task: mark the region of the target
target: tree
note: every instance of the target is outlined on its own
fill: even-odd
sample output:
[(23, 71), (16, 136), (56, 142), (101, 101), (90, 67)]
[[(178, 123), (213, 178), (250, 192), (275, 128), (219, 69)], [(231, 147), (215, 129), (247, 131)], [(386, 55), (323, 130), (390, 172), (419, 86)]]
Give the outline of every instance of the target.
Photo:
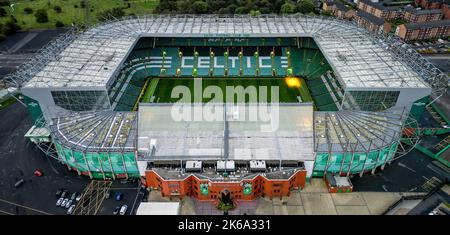
[(290, 14), (295, 13), (296, 9), (296, 6), (290, 2), (287, 2), (281, 6), (281, 8), (280, 12), (284, 14)]
[(59, 21), (56, 21), (55, 26), (55, 27), (59, 28), (60, 27), (64, 27), (65, 26), (63, 22)]
[(257, 16), (261, 15), (261, 12), (258, 10), (251, 10), (249, 14), (252, 16)]
[(8, 35), (14, 34), (15, 33), (19, 30), (21, 29), (19, 25), (12, 19), (11, 19), (7, 21), (3, 27), (3, 34)]
[(32, 14), (33, 13), (33, 9), (29, 7), (25, 7), (27, 8), (24, 8), (24, 12), (27, 14)]
[(37, 22), (40, 23), (45, 23), (49, 21), (47, 11), (44, 9), (40, 9), (36, 11), (35, 16)]
[(202, 14), (207, 13), (208, 9), (208, 4), (206, 2), (200, 1), (195, 1), (193, 5), (194, 12), (200, 14)]
[(98, 18), (100, 20), (108, 19), (113, 18), (121, 18), (125, 16), (125, 12), (122, 8), (118, 7), (115, 8), (107, 10), (105, 10), (99, 13)]
[(54, 6), (54, 8), (53, 8), (56, 13), (61, 13), (62, 12), (62, 8), (59, 6)]
[(313, 0), (300, 0), (297, 4), (297, 11), (304, 14), (314, 12), (315, 7), (313, 2), (311, 1)]
[(10, 4), (11, 4), (9, 0), (0, 0), (0, 6), (10, 6)]
[(3, 8), (0, 8), (0, 17), (5, 17), (7, 15), (7, 11)]

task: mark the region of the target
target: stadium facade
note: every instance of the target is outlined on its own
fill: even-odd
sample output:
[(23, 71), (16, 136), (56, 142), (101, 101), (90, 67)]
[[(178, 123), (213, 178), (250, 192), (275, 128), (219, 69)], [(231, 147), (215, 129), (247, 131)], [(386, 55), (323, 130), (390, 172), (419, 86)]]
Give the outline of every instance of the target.
[[(100, 179), (140, 178), (148, 187), (159, 188), (165, 196), (181, 196), (192, 195), (202, 199), (215, 199), (224, 188), (229, 190), (235, 198), (251, 199), (260, 195), (276, 196), (289, 194), (291, 190), (304, 188), (306, 179), (330, 172), (342, 175), (362, 174), (382, 168), (396, 157), (405, 153), (407, 144), (412, 146), (417, 139), (412, 117), (421, 113), (424, 99), (435, 98), (444, 92), (449, 78), (409, 47), (394, 37), (372, 34), (349, 22), (331, 18), (293, 15), (281, 16), (153, 15), (106, 22), (82, 31), (73, 30), (50, 44), (8, 78), (11, 86), (18, 87), (36, 125), (25, 135), (40, 146), (47, 146), (46, 152), (79, 173)], [(171, 88), (182, 84), (192, 88), (198, 79), (209, 85), (282, 85), (287, 77), (297, 77), (301, 84), (294, 89), (280, 87), (280, 127), (278, 131), (263, 134), (250, 123), (232, 121), (235, 117), (247, 113), (245, 109), (258, 104), (223, 105), (224, 120), (212, 122), (174, 122), (170, 117), (171, 105), (175, 100), (170, 97)], [(195, 108), (204, 105), (205, 100), (187, 105)]]

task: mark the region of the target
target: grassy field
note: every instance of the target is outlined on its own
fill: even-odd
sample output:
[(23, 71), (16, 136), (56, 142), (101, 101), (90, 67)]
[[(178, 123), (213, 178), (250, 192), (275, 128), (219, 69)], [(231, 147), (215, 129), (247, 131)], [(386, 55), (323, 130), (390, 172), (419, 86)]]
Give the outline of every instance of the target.
[(11, 97), (1, 102), (0, 103), (0, 110), (1, 110), (16, 102), (16, 99), (15, 99)]
[[(61, 21), (67, 26), (73, 23), (79, 23), (86, 22), (93, 23), (97, 22), (97, 18), (99, 13), (105, 10), (119, 7), (123, 7), (126, 14), (142, 15), (152, 13), (154, 8), (158, 5), (159, 0), (130, 0), (126, 2), (122, 0), (88, 0), (87, 8), (81, 8), (81, 4), (82, 0), (10, 0), (14, 5), (14, 11), (9, 7), (4, 7), (7, 11), (9, 15), (14, 15), (22, 29), (38, 29), (55, 28), (55, 24), (57, 21)], [(39, 9), (46, 9), (49, 17), (49, 22), (45, 23), (37, 23), (34, 14)], [(28, 7), (33, 9), (33, 13), (27, 15), (23, 10)], [(60, 6), (62, 9), (62, 13), (57, 13), (52, 9), (56, 6)], [(0, 23), (4, 23), (10, 17), (0, 17)], [(130, 7), (128, 9), (128, 3), (130, 3)]]
[[(280, 102), (299, 102), (298, 97), (299, 95), (303, 101), (313, 101), (303, 79), (300, 79), (302, 83), (302, 87), (288, 87), (284, 79), (232, 79), (234, 78), (227, 79), (220, 78), (216, 79), (202, 79), (202, 86), (203, 90), (208, 86), (214, 85), (220, 87), (224, 96), (220, 99), (225, 102), (226, 92), (226, 86), (230, 86), (234, 87), (239, 86), (246, 88), (250, 86), (256, 86), (259, 95), (259, 87), (263, 86), (267, 87), (268, 95), (267, 100), (259, 100), (259, 102), (266, 102), (271, 100), (270, 86), (279, 86), (279, 97)], [(141, 102), (148, 103), (148, 102), (169, 103), (177, 102), (179, 99), (175, 98), (171, 98), (171, 94), (174, 87), (180, 85), (188, 87), (191, 92), (191, 97), (193, 101), (194, 79), (160, 78), (153, 78), (148, 82), (141, 100)], [(202, 102), (209, 102), (212, 98), (203, 98)], [(249, 97), (246, 95), (246, 102), (248, 102)]]

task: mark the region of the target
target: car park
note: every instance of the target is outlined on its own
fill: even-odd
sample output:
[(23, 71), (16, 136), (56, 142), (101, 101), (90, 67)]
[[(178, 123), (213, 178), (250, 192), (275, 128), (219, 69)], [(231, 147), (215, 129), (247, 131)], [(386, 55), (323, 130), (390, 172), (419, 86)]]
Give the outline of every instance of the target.
[(69, 200), (66, 204), (65, 206), (67, 209), (71, 207), (70, 206), (72, 205), (73, 200)]
[(67, 211), (67, 213), (68, 215), (72, 214), (75, 208), (75, 205), (71, 205)]
[(119, 214), (121, 215), (125, 215), (126, 211), (127, 211), (128, 207), (127, 205), (123, 205), (120, 209)]
[(121, 208), (120, 206), (116, 206), (113, 212), (113, 215), (118, 215), (119, 212)]
[(56, 206), (60, 206), (64, 200), (65, 199), (61, 197), (61, 198), (58, 199), (56, 203)]
[(61, 206), (62, 207), (66, 207), (64, 206), (68, 203), (69, 199), (66, 198), (62, 201)]

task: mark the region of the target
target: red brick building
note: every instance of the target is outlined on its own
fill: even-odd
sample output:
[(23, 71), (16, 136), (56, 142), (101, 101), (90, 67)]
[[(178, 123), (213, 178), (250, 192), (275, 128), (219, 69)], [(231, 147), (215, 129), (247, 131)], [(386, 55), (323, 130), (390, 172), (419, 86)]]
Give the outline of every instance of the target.
[(409, 22), (411, 23), (428, 22), (441, 20), (443, 17), (443, 13), (441, 9), (431, 9), (417, 10), (416, 8), (410, 7), (406, 7), (404, 10), (404, 19)]
[(393, 6), (386, 6), (381, 3), (377, 2), (373, 2), (369, 0), (360, 0), (357, 5), (358, 9), (382, 19), (387, 20), (391, 20), (399, 18), (403, 17), (402, 16), (402, 12), (399, 7)]
[(306, 170), (297, 169), (293, 170), (288, 170), (283, 172), (265, 173), (256, 174), (252, 177), (236, 178), (229, 177), (217, 178), (206, 178), (202, 175), (193, 173), (169, 177), (166, 171), (159, 169), (146, 170), (145, 177), (146, 186), (161, 191), (162, 196), (167, 197), (177, 197), (181, 198), (187, 196), (192, 196), (200, 200), (215, 200), (219, 198), (222, 191), (226, 189), (231, 193), (232, 198), (242, 200), (252, 200), (261, 196), (266, 196), (271, 198), (276, 197), (289, 196), (291, 191), (305, 188), (306, 176)]
[(357, 11), (355, 18), (354, 16), (354, 21), (360, 26), (367, 29), (369, 31), (375, 33), (389, 33), (391, 29), (391, 24), (382, 19), (371, 14), (363, 11)]
[(419, 40), (448, 37), (450, 36), (450, 20), (442, 20), (438, 21), (428, 22), (414, 23), (410, 23), (399, 25), (396, 30), (395, 34), (405, 41)]
[(441, 5), (445, 5), (444, 0), (415, 0), (415, 4), (416, 6), (421, 7), (425, 9), (439, 9), (443, 6)]
[(335, 16), (340, 19), (351, 19), (355, 16), (356, 12), (356, 11), (350, 8), (339, 2), (330, 1), (326, 1), (325, 3), (324, 1), (322, 8), (324, 11), (328, 11), (332, 13)]

